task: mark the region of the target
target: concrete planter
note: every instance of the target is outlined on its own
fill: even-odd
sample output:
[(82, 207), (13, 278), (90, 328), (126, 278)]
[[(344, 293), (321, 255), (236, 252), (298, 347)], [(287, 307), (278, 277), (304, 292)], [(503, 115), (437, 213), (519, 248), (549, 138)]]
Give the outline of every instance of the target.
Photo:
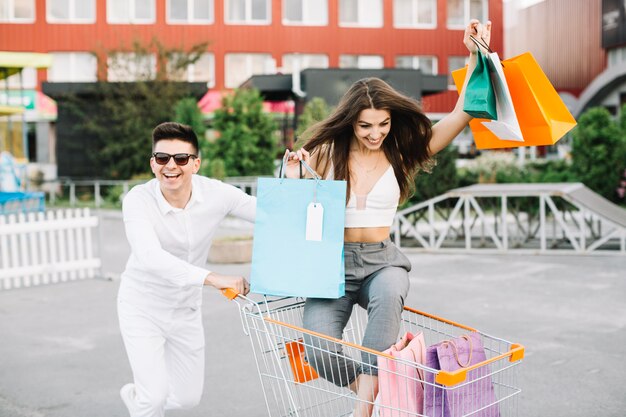
[(224, 237), (215, 239), (212, 244), (207, 261), (214, 264), (239, 263), (247, 263), (251, 262), (252, 256), (252, 243), (253, 241), (251, 236), (238, 236), (234, 237)]

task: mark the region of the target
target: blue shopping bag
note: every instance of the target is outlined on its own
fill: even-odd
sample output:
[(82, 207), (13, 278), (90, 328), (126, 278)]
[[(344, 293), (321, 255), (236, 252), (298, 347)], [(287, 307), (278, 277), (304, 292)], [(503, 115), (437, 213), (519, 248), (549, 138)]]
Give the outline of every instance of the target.
[[(268, 295), (325, 298), (339, 298), (345, 294), (345, 281), (343, 247), (346, 188), (346, 181), (323, 180), (315, 174), (315, 179), (258, 178), (257, 187), (257, 202), (251, 271), (251, 292)], [(323, 215), (315, 218), (322, 223), (311, 232), (311, 220), (321, 207)]]

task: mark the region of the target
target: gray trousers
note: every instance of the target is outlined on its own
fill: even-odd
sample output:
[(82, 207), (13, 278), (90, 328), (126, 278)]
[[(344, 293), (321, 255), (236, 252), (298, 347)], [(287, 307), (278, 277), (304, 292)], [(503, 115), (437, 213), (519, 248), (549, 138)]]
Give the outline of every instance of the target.
[[(344, 243), (345, 269), (345, 295), (338, 299), (328, 299), (308, 298), (305, 303), (303, 322), (304, 328), (342, 340), (343, 331), (347, 324), (356, 303), (367, 310), (368, 322), (361, 345), (377, 351), (384, 351), (397, 341), (402, 311), (409, 288), (408, 272), (411, 268), (410, 260), (389, 240), (377, 243)], [(318, 337), (304, 336), (307, 360), (319, 375), (339, 386), (345, 386), (353, 382), (360, 373), (377, 375), (377, 356), (365, 352), (361, 354), (361, 363), (352, 360), (342, 353), (342, 345), (324, 340)]]

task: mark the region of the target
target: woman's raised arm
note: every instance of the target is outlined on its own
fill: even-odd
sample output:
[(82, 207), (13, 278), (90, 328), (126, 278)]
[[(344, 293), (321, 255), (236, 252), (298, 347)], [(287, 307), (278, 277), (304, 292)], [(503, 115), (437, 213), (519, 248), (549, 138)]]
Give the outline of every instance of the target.
[(432, 136), (429, 147), (431, 156), (435, 154), (450, 144), (455, 137), (459, 134), (470, 121), (472, 117), (463, 111), (464, 99), (466, 86), (471, 74), (476, 66), (478, 48), (470, 38), (470, 35), (482, 40), (489, 46), (491, 34), (491, 22), (489, 21), (484, 25), (474, 18), (467, 26), (464, 33), (463, 41), (470, 53), (468, 68), (463, 87), (460, 93), (454, 109), (445, 117), (433, 126), (432, 131)]

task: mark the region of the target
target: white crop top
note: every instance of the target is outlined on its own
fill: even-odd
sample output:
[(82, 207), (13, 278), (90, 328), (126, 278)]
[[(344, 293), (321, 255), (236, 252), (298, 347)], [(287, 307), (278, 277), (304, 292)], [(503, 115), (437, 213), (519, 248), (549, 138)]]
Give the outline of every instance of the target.
[[(369, 193), (364, 195), (356, 195), (352, 191), (345, 212), (345, 228), (391, 227), (398, 207), (400, 196), (400, 188), (392, 166), (390, 165), (383, 175), (377, 181)], [(331, 168), (328, 178), (333, 179), (333, 171)]]

